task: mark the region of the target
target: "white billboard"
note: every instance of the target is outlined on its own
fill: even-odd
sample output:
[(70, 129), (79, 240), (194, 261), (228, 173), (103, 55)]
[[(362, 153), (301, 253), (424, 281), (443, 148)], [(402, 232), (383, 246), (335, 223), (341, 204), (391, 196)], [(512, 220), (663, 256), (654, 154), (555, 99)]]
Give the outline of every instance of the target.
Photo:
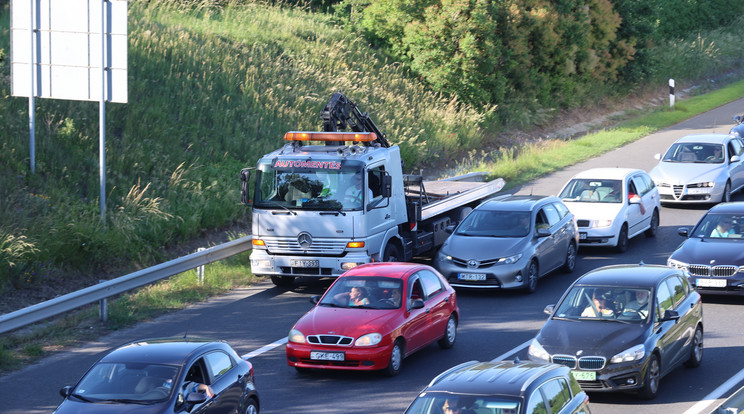
[[(34, 97), (91, 101), (102, 101), (102, 88), (104, 89), (103, 101), (127, 103), (127, 0), (11, 0), (11, 92), (13, 96), (30, 97), (32, 88)], [(102, 64), (105, 69), (105, 78), (101, 71)]]

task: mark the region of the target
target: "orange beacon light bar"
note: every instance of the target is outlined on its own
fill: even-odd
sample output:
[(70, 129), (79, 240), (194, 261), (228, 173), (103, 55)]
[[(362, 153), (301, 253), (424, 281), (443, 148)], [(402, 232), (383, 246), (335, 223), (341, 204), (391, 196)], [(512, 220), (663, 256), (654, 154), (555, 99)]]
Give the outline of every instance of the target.
[(288, 141), (336, 141), (341, 142), (345, 141), (364, 142), (372, 142), (377, 140), (377, 134), (370, 132), (315, 132), (291, 131), (284, 134), (284, 139)]

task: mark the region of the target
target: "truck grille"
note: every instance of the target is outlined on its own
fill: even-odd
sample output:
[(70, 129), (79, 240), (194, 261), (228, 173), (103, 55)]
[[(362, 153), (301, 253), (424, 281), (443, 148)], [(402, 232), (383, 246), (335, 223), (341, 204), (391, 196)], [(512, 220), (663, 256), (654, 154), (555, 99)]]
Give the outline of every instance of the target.
[(344, 336), (336, 335), (308, 335), (307, 338), (308, 343), (321, 345), (336, 346), (349, 346), (353, 343), (353, 338)]
[(266, 244), (267, 250), (274, 254), (301, 254), (323, 256), (338, 256), (343, 254), (347, 242), (343, 240), (327, 239), (313, 239), (312, 244), (308, 249), (302, 249), (296, 237), (292, 238), (263, 239)]

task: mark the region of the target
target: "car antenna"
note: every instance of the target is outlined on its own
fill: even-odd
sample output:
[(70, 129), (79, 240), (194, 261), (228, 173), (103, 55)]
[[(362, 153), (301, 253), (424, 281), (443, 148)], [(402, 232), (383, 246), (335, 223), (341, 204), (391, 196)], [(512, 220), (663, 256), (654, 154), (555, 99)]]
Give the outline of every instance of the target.
[(514, 363), (515, 365), (521, 363), (521, 361), (518, 356), (516, 358), (515, 356)]
[(644, 266), (645, 264), (642, 259), (639, 264), (639, 266)]

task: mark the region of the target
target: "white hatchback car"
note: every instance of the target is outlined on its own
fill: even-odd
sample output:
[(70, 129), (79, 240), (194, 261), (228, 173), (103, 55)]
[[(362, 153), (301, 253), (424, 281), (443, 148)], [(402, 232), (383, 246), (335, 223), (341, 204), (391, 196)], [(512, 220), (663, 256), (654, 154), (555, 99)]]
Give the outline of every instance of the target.
[(655, 237), (659, 225), (661, 208), (659, 192), (650, 176), (644, 170), (625, 168), (597, 168), (584, 171), (574, 176), (563, 188), (558, 195), (576, 218), (579, 229), (579, 244), (586, 246), (611, 246), (622, 252), (627, 251), (629, 239), (644, 232), (647, 237)]

